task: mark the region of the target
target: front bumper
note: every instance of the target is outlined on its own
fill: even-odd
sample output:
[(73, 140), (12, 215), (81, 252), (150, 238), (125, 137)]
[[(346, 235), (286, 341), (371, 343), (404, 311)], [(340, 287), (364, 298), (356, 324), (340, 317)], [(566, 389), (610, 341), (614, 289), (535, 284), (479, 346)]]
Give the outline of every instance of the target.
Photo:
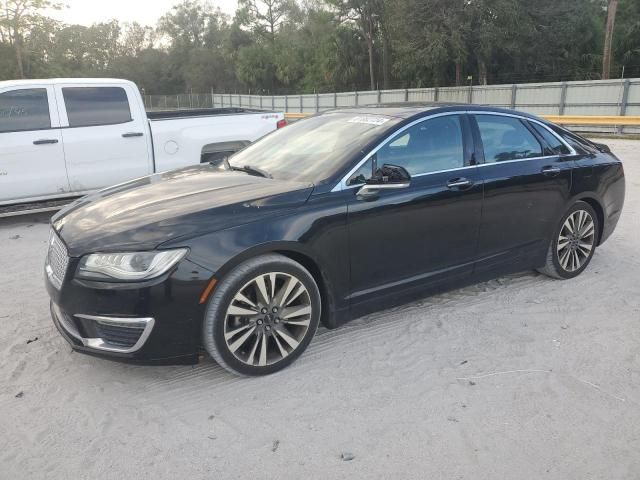
[(205, 306), (199, 304), (199, 298), (213, 274), (186, 259), (182, 260), (173, 270), (152, 282), (132, 283), (85, 282), (73, 278), (79, 259), (71, 258), (60, 290), (53, 284), (49, 276), (45, 274), (46, 287), (51, 299), (51, 313), (54, 324), (74, 350), (92, 355), (116, 360), (148, 364), (174, 364), (197, 363), (201, 345), (201, 326)]

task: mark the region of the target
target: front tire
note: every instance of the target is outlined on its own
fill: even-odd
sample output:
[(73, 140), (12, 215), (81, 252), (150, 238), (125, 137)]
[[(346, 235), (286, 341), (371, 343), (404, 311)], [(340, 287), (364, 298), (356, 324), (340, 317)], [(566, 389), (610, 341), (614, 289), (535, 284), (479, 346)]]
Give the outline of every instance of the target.
[(555, 279), (568, 279), (576, 277), (584, 271), (593, 257), (598, 242), (599, 220), (595, 211), (587, 202), (577, 201), (563, 217), (555, 231), (548, 252), (545, 266), (538, 271)]
[(208, 304), (203, 324), (203, 340), (205, 348), (217, 363), (230, 372), (241, 375), (252, 376), (266, 375), (283, 369), (299, 357), (307, 347), (314, 335), (319, 324), (321, 311), (321, 300), (318, 287), (312, 275), (300, 264), (282, 255), (270, 254), (253, 258), (239, 265), (221, 280)]

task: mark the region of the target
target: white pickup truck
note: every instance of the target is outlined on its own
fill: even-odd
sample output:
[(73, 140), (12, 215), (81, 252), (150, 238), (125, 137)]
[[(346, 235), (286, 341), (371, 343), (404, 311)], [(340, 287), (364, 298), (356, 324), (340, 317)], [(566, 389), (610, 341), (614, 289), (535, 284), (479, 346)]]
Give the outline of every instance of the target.
[(232, 108), (147, 113), (140, 92), (133, 82), (114, 79), (51, 79), (0, 82), (0, 217), (25, 211), (45, 210), (65, 199), (77, 197), (98, 189), (150, 174), (182, 167), (228, 155), (287, 123), (282, 113), (267, 111)]

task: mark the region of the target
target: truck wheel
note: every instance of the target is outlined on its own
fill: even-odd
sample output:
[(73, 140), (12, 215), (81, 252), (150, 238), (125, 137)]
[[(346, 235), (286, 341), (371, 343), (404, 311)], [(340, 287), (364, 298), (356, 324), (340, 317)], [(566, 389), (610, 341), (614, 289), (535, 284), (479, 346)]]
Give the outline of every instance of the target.
[(538, 271), (556, 279), (568, 279), (576, 277), (586, 269), (594, 254), (598, 240), (599, 224), (598, 216), (592, 207), (587, 202), (577, 201), (563, 217), (555, 231), (549, 248), (545, 266)]
[(300, 264), (282, 255), (268, 254), (251, 259), (238, 266), (221, 280), (208, 304), (203, 324), (203, 340), (206, 349), (216, 362), (230, 372), (241, 375), (254, 376), (270, 374), (285, 368), (300, 356), (311, 341), (318, 327), (321, 313), (321, 300), (318, 287), (312, 275)]

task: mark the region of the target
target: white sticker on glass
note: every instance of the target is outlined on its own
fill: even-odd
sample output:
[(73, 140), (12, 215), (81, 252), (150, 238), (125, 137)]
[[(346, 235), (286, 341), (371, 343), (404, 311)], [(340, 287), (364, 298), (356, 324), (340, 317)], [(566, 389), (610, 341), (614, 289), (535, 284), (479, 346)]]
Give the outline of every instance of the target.
[(351, 123), (358, 123), (362, 124), (381, 125), (389, 121), (389, 118), (385, 118), (380, 116), (360, 116), (352, 118), (347, 122)]

